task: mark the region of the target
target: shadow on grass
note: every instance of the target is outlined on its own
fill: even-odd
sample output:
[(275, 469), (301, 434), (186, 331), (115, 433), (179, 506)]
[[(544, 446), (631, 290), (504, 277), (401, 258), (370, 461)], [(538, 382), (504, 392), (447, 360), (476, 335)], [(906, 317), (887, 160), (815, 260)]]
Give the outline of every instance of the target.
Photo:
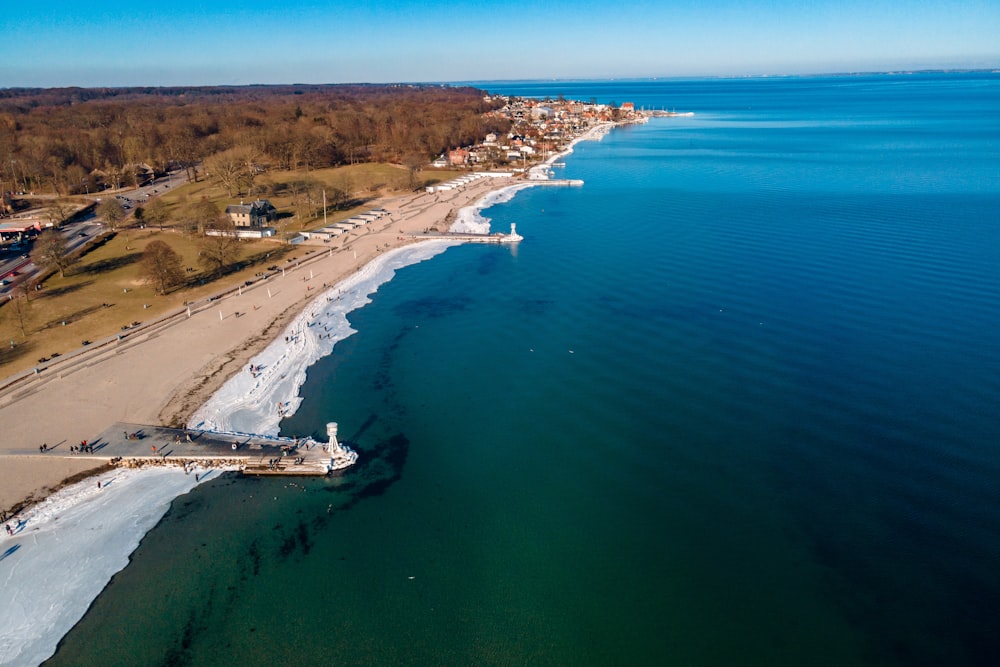
[(63, 286), (55, 288), (47, 288), (37, 293), (34, 298), (41, 300), (59, 297), (68, 294), (81, 290), (83, 288), (93, 284), (94, 280), (86, 280), (76, 284)]
[(68, 313), (41, 325), (37, 331), (44, 331), (51, 328), (65, 324), (70, 324), (102, 309), (102, 305), (96, 305), (81, 309), (72, 313)]
[[(15, 362), (25, 356), (34, 354), (37, 349), (37, 344), (33, 341), (28, 340), (18, 343), (12, 348), (7, 341), (3, 341), (4, 345), (0, 346), (0, 366)], [(0, 372), (0, 377), (9, 374), (9, 373)]]
[(78, 267), (75, 274), (100, 274), (122, 268), (140, 261), (142, 257), (141, 253), (135, 252), (102, 260), (86, 265)]

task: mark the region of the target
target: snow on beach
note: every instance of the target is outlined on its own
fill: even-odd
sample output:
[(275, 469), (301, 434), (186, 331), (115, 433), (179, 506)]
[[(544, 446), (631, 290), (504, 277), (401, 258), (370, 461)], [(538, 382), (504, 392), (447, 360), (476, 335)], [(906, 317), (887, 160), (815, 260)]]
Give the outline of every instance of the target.
[(83, 616), (92, 602), (116, 573), (128, 564), (129, 557), (146, 533), (156, 525), (166, 512), (174, 498), (189, 491), (202, 481), (216, 478), (218, 471), (201, 471), (200, 482), (181, 468), (169, 466), (144, 469), (116, 469), (62, 489), (7, 523), (16, 531), (12, 537), (5, 531), (0, 537), (0, 665), (37, 665), (52, 655), (61, 639)]
[[(51, 657), (63, 636), (79, 621), (113, 576), (128, 564), (129, 558), (145, 534), (159, 522), (174, 499), (221, 472), (200, 470), (200, 480), (174, 466), (139, 469), (117, 469), (66, 487), (8, 522), (16, 534), (0, 534), (0, 665), (35, 665)], [(277, 340), (251, 362), (262, 369), (256, 377), (245, 371), (234, 376), (190, 420), (202, 428), (277, 435), (280, 416), (274, 407), (278, 401), (287, 404), (283, 414), (291, 414), (302, 399), (296, 395), (309, 365), (332, 351), (334, 343), (354, 333), (345, 315), (370, 302), (369, 296), (401, 268), (435, 256), (456, 242), (434, 240), (390, 250), (312, 301)]]
[(473, 204), (459, 210), (455, 220), (449, 228), (450, 232), (459, 233), (488, 234), (491, 230), (490, 225), (491, 219), (482, 215), (481, 211), (495, 205), (510, 201), (518, 191), (537, 185), (537, 183), (526, 182), (515, 185), (511, 185), (488, 193)]
[[(36, 665), (53, 655), (60, 640), (79, 620), (114, 575), (128, 564), (129, 557), (146, 533), (158, 523), (176, 497), (188, 492), (199, 483), (217, 476), (219, 471), (202, 471), (198, 482), (182, 468), (169, 466), (140, 469), (117, 469), (64, 488), (7, 523), (15, 530), (15, 535), (0, 534), (0, 665)], [(275, 406), (280, 402), (286, 406), (282, 414), (291, 414), (302, 399), (296, 393), (304, 380), (307, 367), (332, 350), (335, 343), (354, 333), (345, 315), (370, 302), (369, 296), (392, 277), (398, 269), (433, 257), (455, 243), (450, 241), (428, 241), (385, 252), (356, 273), (314, 299), (277, 339), (251, 362), (262, 369), (255, 375), (245, 371), (231, 378), (190, 420), (199, 428), (276, 436), (281, 416)]]
[(563, 157), (573, 152), (575, 145), (581, 141), (592, 140), (600, 140), (615, 126), (609, 122), (594, 127), (572, 141), (560, 152), (552, 155), (542, 163), (529, 169), (530, 180), (489, 192), (472, 205), (462, 209), (457, 213), (455, 222), (449, 227), (449, 231), (456, 233), (487, 234), (491, 232), (491, 219), (482, 215), (482, 211), (495, 205), (511, 201), (516, 193), (524, 189), (547, 184), (549, 171), (554, 163)]
[(335, 344), (356, 332), (347, 321), (347, 314), (369, 303), (371, 294), (392, 278), (398, 269), (429, 259), (456, 243), (448, 240), (433, 240), (393, 249), (374, 259), (357, 272), (316, 297), (294, 321), (263, 351), (251, 360), (250, 365), (260, 370), (251, 373), (249, 366), (228, 380), (188, 421), (188, 428), (274, 436), (278, 435), (280, 420), (294, 413), (302, 401), (297, 391), (305, 381), (307, 369), (320, 358), (331, 353)]

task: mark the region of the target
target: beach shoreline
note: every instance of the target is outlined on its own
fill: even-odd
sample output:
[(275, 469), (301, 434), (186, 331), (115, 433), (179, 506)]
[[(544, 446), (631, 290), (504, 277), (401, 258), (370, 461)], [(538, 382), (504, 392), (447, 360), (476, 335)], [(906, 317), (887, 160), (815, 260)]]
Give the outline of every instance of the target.
[[(97, 350), (67, 366), (28, 379), (0, 395), (0, 417), (8, 431), (0, 446), (0, 457), (19, 455), (26, 457), (15, 478), (0, 465), (0, 510), (10, 514), (42, 499), (65, 481), (64, 464), (54, 465), (55, 458), (69, 460), (70, 474), (77, 474), (89, 459), (98, 467), (105, 459), (70, 454), (70, 446), (94, 437), (115, 422), (180, 426), (230, 378), (265, 348), (326, 289), (353, 276), (374, 259), (396, 248), (420, 242), (414, 238), (496, 188), (511, 184), (512, 179), (498, 183), (484, 180), (436, 199), (425, 193), (390, 197), (379, 203), (390, 212), (388, 224), (351, 235), (342, 245), (308, 244), (313, 254), (285, 267), (283, 274), (218, 299), (213, 306), (147, 333), (140, 331), (108, 349)], [(47, 444), (47, 454), (37, 455), (40, 445)]]
[[(0, 457), (32, 454), (39, 445), (47, 443), (51, 456), (24, 458), (15, 476), (0, 471), (0, 510), (9, 516), (40, 501), (66, 484), (67, 477), (85, 471), (87, 458), (67, 456), (71, 444), (94, 436), (116, 421), (156, 424), (173, 427), (183, 427), (222, 387), (279, 338), (282, 332), (331, 286), (353, 277), (375, 258), (404, 246), (427, 242), (414, 236), (428, 230), (489, 233), (489, 220), (482, 218), (479, 211), (509, 200), (524, 188), (545, 185), (545, 179), (483, 179), (436, 197), (425, 192), (388, 197), (376, 203), (390, 212), (389, 221), (381, 230), (359, 234), (332, 253), (329, 246), (318, 244), (307, 246), (327, 253), (316, 253), (288, 268), (288, 273), (309, 271), (322, 287), (311, 293), (316, 284), (307, 284), (305, 296), (262, 299), (247, 312), (217, 310), (224, 321), (239, 313), (248, 326), (232, 334), (236, 344), (226, 344), (226, 336), (214, 336), (218, 352), (214, 352), (190, 330), (196, 320), (199, 329), (218, 328), (215, 308), (170, 323), (161, 331), (137, 336), (111, 352), (95, 351), (94, 360), (85, 360), (76, 367), (31, 379), (0, 397), (0, 421), (14, 426), (0, 445)], [(580, 141), (599, 140), (617, 124), (603, 123), (588, 129), (539, 165), (545, 169), (569, 154)], [(168, 337), (175, 344), (164, 363), (141, 353)], [(220, 299), (220, 307), (269, 288), (284, 277)], [(43, 407), (46, 402), (72, 408), (55, 416)], [(121, 369), (134, 381), (100, 380), (101, 370), (119, 379)], [(136, 382), (133, 378), (159, 375), (159, 382)], [(93, 457), (93, 474), (104, 464), (103, 458)], [(54, 466), (50, 460), (62, 456), (72, 462)], [(96, 385), (98, 396), (80, 397)], [(323, 264), (322, 271), (308, 267)], [(168, 366), (174, 371), (163, 374)]]
[[(5, 481), (0, 487), (0, 508), (17, 509), (16, 516), (5, 515), (14, 533), (0, 535), (0, 568), (9, 569), (1, 606), (18, 615), (18, 622), (0, 623), (0, 665), (43, 661), (54, 653), (62, 637), (72, 629), (149, 530), (157, 524), (175, 498), (216, 475), (191, 475), (187, 466), (130, 470), (109, 467), (102, 457), (70, 456), (68, 450), (81, 433), (90, 438), (117, 421), (277, 435), (281, 417), (294, 413), (307, 367), (333, 351), (335, 343), (354, 333), (345, 315), (369, 302), (372, 294), (401, 268), (433, 257), (461, 241), (417, 238), (420, 234), (454, 220), (455, 231), (464, 231), (461, 220), (490, 225), (479, 211), (514, 197), (518, 190), (545, 182), (510, 179), (485, 179), (442, 196), (408, 195), (381, 203), (390, 213), (390, 223), (350, 239), (336, 252), (320, 244), (320, 252), (285, 269), (281, 276), (219, 300), (218, 305), (147, 336), (139, 336), (120, 350), (52, 377), (41, 378), (18, 397), (0, 403), (0, 419), (16, 425), (12, 435), (21, 446), (0, 445), (2, 459)], [(82, 550), (92, 550), (96, 571), (85, 585), (56, 569), (21, 565), (36, 560), (39, 548), (51, 559), (68, 558)], [(104, 544), (95, 530), (92, 517), (109, 509), (119, 517), (114, 544)], [(569, 153), (578, 141), (601, 136), (606, 130), (585, 133), (547, 163)], [(50, 443), (50, 455), (34, 455), (35, 439)], [(49, 414), (48, 405), (66, 405), (57, 417)], [(264, 367), (260, 374), (247, 372), (250, 364)], [(9, 484), (9, 476), (16, 473), (21, 484)], [(6, 603), (33, 598), (32, 605)], [(52, 608), (65, 608), (56, 618)]]

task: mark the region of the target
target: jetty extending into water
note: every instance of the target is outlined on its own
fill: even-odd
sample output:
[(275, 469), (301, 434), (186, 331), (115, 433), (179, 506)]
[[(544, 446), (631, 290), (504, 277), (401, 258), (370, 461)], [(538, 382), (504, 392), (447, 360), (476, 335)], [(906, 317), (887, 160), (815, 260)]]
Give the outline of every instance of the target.
[(465, 232), (435, 232), (431, 231), (419, 234), (412, 235), (412, 238), (426, 239), (431, 238), (446, 239), (474, 243), (508, 244), (517, 243), (524, 239), (516, 231), (516, 223), (511, 223), (511, 230), (509, 234), (499, 233), (484, 233), (480, 234)]
[(310, 437), (298, 438), (277, 437), (122, 423), (116, 423), (100, 434), (96, 440), (77, 443), (63, 443), (30, 453), (42, 457), (72, 456), (132, 468), (154, 465), (197, 466), (204, 468), (235, 468), (249, 475), (276, 475), (323, 476), (349, 467), (357, 461), (358, 453), (337, 440), (337, 423), (327, 423), (328, 442), (320, 442)]

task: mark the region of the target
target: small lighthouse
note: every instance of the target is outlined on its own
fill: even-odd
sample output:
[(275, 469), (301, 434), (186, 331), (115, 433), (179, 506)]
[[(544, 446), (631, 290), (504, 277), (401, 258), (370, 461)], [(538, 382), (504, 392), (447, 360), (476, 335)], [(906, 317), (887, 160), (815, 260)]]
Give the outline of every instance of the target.
[(329, 452), (333, 455), (341, 451), (342, 451), (341, 447), (337, 439), (338, 425), (336, 422), (329, 422), (327, 425), (327, 430), (329, 445)]
[(329, 441), (328, 448), (328, 452), (331, 458), (329, 466), (329, 471), (344, 469), (354, 464), (357, 460), (359, 454), (347, 446), (341, 445), (337, 440), (338, 424), (330, 421), (327, 425), (327, 432)]

